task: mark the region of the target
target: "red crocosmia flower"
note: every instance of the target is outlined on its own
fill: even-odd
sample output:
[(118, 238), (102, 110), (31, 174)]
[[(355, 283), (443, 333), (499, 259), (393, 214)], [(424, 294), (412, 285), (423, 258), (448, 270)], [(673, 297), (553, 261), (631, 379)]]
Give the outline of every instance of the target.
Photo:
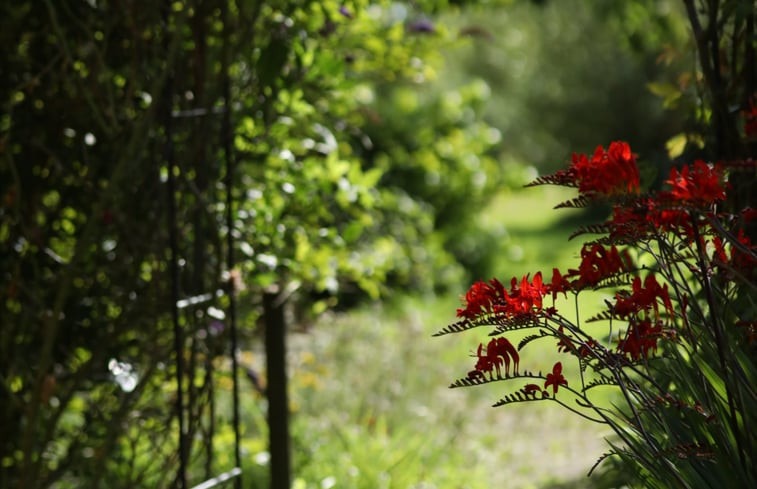
[(528, 276), (524, 276), (521, 282), (519, 293), (519, 297), (523, 311), (524, 312), (528, 312), (535, 308), (538, 310), (542, 308), (542, 301), (543, 297), (546, 293), (546, 287), (543, 282), (541, 272), (537, 272), (531, 282), (528, 281)]
[(535, 318), (542, 313), (543, 302), (543, 298), (548, 292), (548, 287), (543, 282), (541, 272), (537, 272), (532, 281), (529, 281), (528, 275), (523, 276), (519, 284), (517, 279), (513, 277), (511, 281), (511, 287), (506, 299), (506, 305), (502, 308), (497, 310), (497, 312), (504, 312), (507, 318), (512, 319), (514, 318), (523, 319)]
[[(690, 213), (688, 209), (681, 206), (682, 202), (675, 199), (669, 191), (660, 192), (652, 199), (646, 199), (646, 208), (644, 212), (644, 218), (647, 224), (647, 228), (651, 230), (667, 232), (674, 232), (678, 235), (692, 241), (695, 234)], [(703, 202), (695, 203), (692, 204), (699, 206)]]
[(675, 168), (671, 168), (670, 177), (665, 183), (672, 185), (669, 195), (676, 201), (684, 201), (707, 206), (725, 200), (725, 186), (721, 183), (723, 175), (722, 165), (715, 165), (711, 166), (701, 160), (696, 160), (692, 166), (684, 166), (680, 172)]
[(757, 137), (757, 108), (751, 100), (749, 109), (743, 111), (744, 119), (744, 130), (747, 138)]
[(465, 307), (457, 309), (457, 316), (469, 319), (474, 319), (482, 315), (493, 314), (499, 319), (506, 320), (515, 318), (528, 320), (539, 316), (543, 310), (543, 298), (548, 292), (549, 286), (544, 284), (541, 272), (537, 272), (532, 281), (527, 274), (519, 282), (516, 278), (512, 279), (509, 292), (505, 289), (503, 284), (494, 278), (488, 283), (481, 281), (474, 283), (468, 291), (464, 299)]
[(548, 287), (548, 292), (551, 292), (553, 301), (554, 304), (557, 294), (562, 293), (567, 299), (567, 291), (571, 289), (570, 283), (567, 278), (563, 276), (557, 268), (553, 268), (553, 274), (551, 282)]
[(501, 367), (504, 363), (506, 377), (510, 377), (510, 365), (513, 364), (513, 373), (517, 375), (519, 362), (519, 355), (515, 347), (505, 337), (499, 337), (493, 339), (487, 344), (485, 354), (482, 342), (479, 345), (477, 351), (477, 361), (474, 367), (474, 370), (469, 373), (468, 378), (486, 378), (485, 374), (488, 373), (490, 379), (494, 379), (495, 371), (497, 378), (502, 378)]
[(613, 206), (613, 217), (608, 221), (609, 235), (611, 239), (629, 242), (636, 242), (647, 239), (657, 231), (674, 231), (683, 236), (690, 237), (694, 236), (690, 215), (686, 209), (681, 207), (681, 203), (673, 198), (670, 192), (660, 192), (652, 198), (647, 197), (638, 199), (632, 202)]
[(677, 233), (681, 236), (685, 236), (691, 241), (695, 234), (692, 226), (690, 213), (686, 210), (682, 209), (658, 209), (649, 214), (648, 220), (653, 223), (656, 229), (668, 232), (673, 231)]
[(497, 279), (492, 279), (488, 284), (482, 281), (477, 282), (472, 285), (466, 294), (465, 299), (465, 308), (457, 309), (457, 316), (472, 319), (483, 313), (487, 313), (496, 312), (498, 306), (505, 305), (507, 298), (507, 293), (501, 283)]
[(497, 377), (501, 378), (501, 371), (500, 367), (504, 361), (506, 377), (509, 377), (511, 360), (513, 364), (513, 373), (518, 374), (519, 354), (510, 341), (503, 337), (499, 337), (491, 340), (487, 346), (486, 355), (495, 367), (497, 373)]
[(742, 209), (741, 214), (744, 220), (744, 222), (749, 223), (754, 221), (757, 220), (757, 209), (755, 209), (751, 207), (744, 207), (746, 208)]
[(637, 360), (642, 357), (647, 358), (650, 350), (656, 350), (657, 346), (657, 341), (662, 334), (662, 326), (657, 322), (653, 327), (650, 319), (638, 319), (630, 322), (625, 337), (618, 346), (618, 350), (625, 354), (629, 355), (633, 360)]
[(612, 195), (638, 193), (639, 189), (639, 173), (635, 155), (631, 151), (630, 146), (624, 142), (612, 142), (606, 152), (602, 146), (597, 147), (592, 157), (574, 154), (572, 158), (572, 164), (568, 171), (578, 185), (579, 192), (586, 195), (599, 194), (608, 196)]
[(650, 233), (651, 228), (647, 219), (649, 207), (652, 201), (647, 198), (630, 205), (614, 205), (612, 218), (609, 222), (610, 234), (610, 238), (616, 239), (621, 238), (627, 238), (633, 240), (637, 240), (642, 239)]
[(581, 262), (578, 270), (573, 269), (569, 270), (567, 277), (577, 279), (572, 285), (574, 289), (579, 289), (596, 285), (601, 281), (622, 272), (630, 271), (632, 266), (632, 262), (626, 249), (622, 253), (614, 246), (608, 249), (599, 244), (584, 245), (581, 251)]
[(752, 276), (753, 271), (757, 268), (757, 248), (752, 243), (749, 237), (744, 233), (743, 229), (739, 229), (737, 237), (738, 242), (750, 251), (749, 253), (742, 251), (738, 246), (731, 246), (731, 266), (735, 269), (740, 270), (743, 275)]
[(490, 287), (483, 281), (473, 283), (464, 297), (466, 307), (457, 310), (457, 316), (462, 317), (471, 318), (482, 312), (482, 310), (489, 306), (491, 299)]
[(716, 264), (721, 265), (727, 263), (728, 261), (727, 255), (725, 249), (725, 243), (718, 235), (712, 239), (713, 251), (713, 260)]
[(542, 391), (542, 390), (538, 385), (534, 384), (527, 384), (522, 388), (522, 392), (527, 396), (532, 396)]
[(482, 375), (475, 374), (473, 375), (480, 377), (485, 378), (485, 373), (488, 373), (493, 380), (493, 372), (495, 365), (498, 372), (499, 372), (502, 359), (497, 359), (493, 360), (490, 356), (482, 354), (483, 345), (479, 343), (477, 354), (477, 362), (474, 368), (475, 370), (469, 373), (469, 378), (473, 378), (472, 372), (478, 371)]
[(627, 291), (616, 293), (616, 303), (613, 310), (616, 315), (622, 318), (644, 311), (654, 310), (655, 316), (659, 320), (659, 305), (661, 302), (671, 316), (673, 315), (673, 309), (667, 285), (660, 285), (654, 274), (649, 274), (644, 281), (643, 286), (640, 277), (634, 277), (632, 284), (632, 290), (630, 294)]
[(560, 361), (554, 364), (552, 373), (547, 374), (544, 386), (544, 389), (547, 389), (551, 384), (553, 387), (553, 394), (558, 391), (559, 385), (563, 385), (567, 386), (568, 382), (562, 374), (562, 365)]

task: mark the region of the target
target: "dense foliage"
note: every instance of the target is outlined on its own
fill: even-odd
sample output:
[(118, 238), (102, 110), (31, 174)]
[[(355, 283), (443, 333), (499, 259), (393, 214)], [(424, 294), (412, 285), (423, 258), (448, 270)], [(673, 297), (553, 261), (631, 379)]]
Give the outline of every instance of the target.
[[(26, 487), (164, 487), (173, 484), (178, 456), (176, 398), (183, 390), (186, 450), (192, 463), (191, 480), (211, 475), (215, 469), (209, 441), (226, 429), (215, 424), (217, 392), (228, 389), (229, 365), (216, 359), (228, 351), (232, 298), (237, 297), (244, 336), (252, 336), (263, 290), (277, 290), (308, 299), (307, 308), (320, 312), (348, 293), (377, 297), (391, 286), (421, 289), (460, 278), (459, 267), (444, 249), (433, 207), (464, 194), (483, 195), (477, 172), (494, 170), (491, 162), (481, 169), (460, 163), (485, 154), (492, 141), (477, 117), (439, 119), (452, 144), (433, 151), (439, 175), (454, 171), (462, 187), (427, 200), (390, 176), (417, 155), (399, 156), (401, 143), (383, 134), (378, 118), (382, 90), (391, 91), (396, 84), (420, 85), (435, 76), (434, 48), (450, 40), (444, 29), (430, 22), (439, 4), (376, 2), (198, 1), (144, 3), (113, 1), (63, 2), (6, 2), (0, 9), (0, 104), (0, 247), (0, 384), (0, 485)], [(178, 392), (173, 382), (181, 359), (185, 388)], [(422, 110), (419, 125), (429, 124), (437, 109)]]
[[(569, 81), (572, 88), (553, 93), (555, 74), (548, 81), (529, 72), (508, 86), (502, 79), (437, 79), (444, 50), (478, 38), (470, 25), (456, 25), (462, 2), (182, 0), (149, 3), (118, 0), (3, 2), (0, 12), (0, 487), (182, 487), (176, 469), (185, 454), (190, 462), (189, 483), (202, 480), (238, 462), (232, 455), (230, 339), (238, 316), (243, 344), (257, 344), (263, 295), (275, 291), (282, 302), (298, 303), (294, 313), (316, 314), (354, 297), (378, 298), (390, 290), (423, 291), (458, 283), (465, 272), (481, 277), (496, 250), (478, 228), (478, 209), (521, 169), (511, 161), (539, 148), (556, 151), (551, 143), (565, 124), (548, 117), (552, 100), (581, 105), (584, 77)], [(624, 28), (636, 37), (623, 56), (658, 44), (671, 29), (663, 12), (641, 8)], [(557, 26), (562, 2), (515, 2), (513, 13), (523, 8)], [(517, 47), (536, 60), (556, 38), (532, 29), (528, 41)], [(592, 10), (578, 12), (597, 23), (626, 18), (626, 8), (609, 8), (608, 17), (593, 17), (605, 2), (592, 2)], [(533, 139), (515, 145), (513, 123), (528, 113), (537, 114), (519, 130), (533, 130)], [(245, 433), (247, 446), (260, 443), (267, 424), (256, 418)], [(501, 92), (518, 102), (526, 88), (533, 91), (516, 112), (501, 111)], [(613, 73), (612, 93), (623, 93), (627, 72)], [(261, 391), (260, 372), (246, 368), (253, 387)], [(635, 78), (650, 60), (626, 65)], [(602, 41), (595, 57), (612, 60)], [(502, 1), (480, 3), (500, 14)], [(245, 460), (248, 477), (265, 480)], [(182, 424), (184, 451), (176, 440)], [(647, 13), (658, 27), (647, 30)], [(178, 373), (183, 379), (182, 390), (174, 385)], [(600, 113), (595, 105), (580, 116)], [(547, 84), (519, 83), (527, 78)]]
[[(556, 170), (570, 151), (592, 151), (598, 141), (609, 141), (621, 137), (629, 142), (648, 164), (663, 162), (666, 141), (683, 130), (688, 116), (694, 113), (696, 89), (689, 70), (692, 66), (691, 44), (682, 3), (678, 0), (648, 0), (629, 2), (614, 2), (571, 0), (547, 2), (517, 2), (506, 8), (479, 7), (468, 16), (449, 18), (464, 34), (468, 42), (448, 54), (450, 63), (463, 68), (452, 72), (452, 84), (460, 78), (473, 76), (483, 79), (493, 87), (493, 93), (484, 113), (486, 120), (502, 131), (501, 159), (506, 162), (526, 162), (543, 172)], [(662, 106), (659, 95), (678, 93), (678, 98)]]

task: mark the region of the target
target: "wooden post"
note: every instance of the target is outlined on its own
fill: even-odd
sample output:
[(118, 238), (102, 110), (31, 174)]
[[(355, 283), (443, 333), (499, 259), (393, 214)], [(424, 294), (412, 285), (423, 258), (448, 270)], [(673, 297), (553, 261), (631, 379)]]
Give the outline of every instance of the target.
[(283, 302), (278, 294), (272, 293), (265, 293), (263, 299), (264, 312), (267, 383), (266, 391), (268, 402), (269, 443), (270, 459), (271, 489), (289, 489), (291, 484), (290, 467), (289, 420), (289, 411), (287, 391), (286, 358), (286, 328)]

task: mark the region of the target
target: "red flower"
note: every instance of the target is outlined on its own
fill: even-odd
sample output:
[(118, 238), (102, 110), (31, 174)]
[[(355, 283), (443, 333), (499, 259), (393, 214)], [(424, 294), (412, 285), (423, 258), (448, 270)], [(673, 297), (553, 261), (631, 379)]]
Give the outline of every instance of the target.
[[(491, 363), (496, 368), (497, 378), (501, 377), (501, 372), (500, 367), (504, 361), (506, 378), (510, 376), (510, 364), (512, 359), (513, 365), (513, 372), (517, 375), (519, 360), (519, 354), (513, 345), (505, 337), (499, 337), (489, 342), (486, 349), (486, 356)], [(480, 358), (481, 345), (479, 347), (479, 356)]]
[(563, 385), (567, 386), (568, 382), (562, 374), (562, 366), (561, 362), (557, 362), (553, 367), (552, 373), (546, 375), (546, 380), (544, 386), (544, 390), (551, 385), (553, 386), (553, 394), (558, 391), (559, 385)]
[(477, 282), (472, 285), (466, 294), (465, 299), (466, 307), (457, 310), (457, 316), (472, 319), (483, 313), (489, 313), (494, 311), (496, 306), (505, 304), (507, 299), (507, 293), (501, 283), (497, 279), (492, 279), (489, 284), (482, 281)]
[(553, 274), (551, 282), (548, 288), (548, 292), (551, 292), (553, 300), (553, 304), (556, 298), (557, 294), (562, 293), (567, 297), (567, 291), (571, 289), (571, 285), (567, 278), (563, 276), (557, 268), (553, 268)]
[[(695, 235), (691, 220), (691, 216), (688, 210), (680, 208), (675, 209), (669, 208), (661, 208), (656, 204), (651, 204), (647, 220), (653, 225), (655, 229), (667, 232), (675, 232), (678, 236), (685, 237), (691, 241)], [(664, 205), (671, 205), (669, 202)], [(665, 198), (661, 195), (661, 199)]]
[(535, 396), (537, 392), (539, 394), (542, 390), (538, 385), (534, 384), (527, 384), (520, 390), (527, 396)]
[(747, 252), (743, 251), (740, 247), (734, 246), (731, 247), (731, 263), (734, 268), (741, 271), (743, 275), (751, 277), (755, 268), (757, 268), (757, 248), (752, 243), (749, 237), (745, 234), (743, 229), (739, 229), (737, 237), (738, 242), (749, 250)]
[(632, 290), (630, 294), (627, 291), (616, 293), (616, 302), (613, 312), (620, 317), (627, 317), (633, 314), (654, 309), (655, 317), (659, 319), (659, 303), (661, 302), (670, 315), (673, 316), (673, 309), (667, 285), (662, 286), (657, 281), (654, 274), (649, 274), (644, 281), (643, 287), (640, 277), (634, 277), (632, 284)]
[[(495, 366), (498, 373), (499, 373), (502, 360), (498, 358), (493, 359), (488, 355), (482, 354), (483, 345), (479, 344), (477, 352), (477, 362), (474, 368), (474, 371), (469, 372), (468, 377), (471, 378), (475, 375), (479, 377), (485, 378), (485, 373), (488, 372), (492, 380), (494, 376), (493, 371)], [(474, 374), (474, 372), (480, 372), (480, 374)]]
[(757, 136), (757, 108), (751, 100), (749, 110), (743, 110), (744, 120), (744, 130), (747, 138), (751, 138)]
[(728, 262), (727, 254), (726, 254), (724, 241), (718, 236), (714, 236), (712, 240), (713, 248), (714, 248), (712, 258), (715, 263), (719, 266)]
[(516, 287), (517, 282), (513, 279), (510, 296), (508, 300), (509, 313), (514, 316), (520, 316), (531, 315), (541, 310), (543, 303), (543, 297), (547, 292), (547, 287), (543, 282), (541, 272), (537, 272), (529, 284), (528, 275), (522, 277), (520, 288)]
[(746, 207), (741, 211), (742, 219), (743, 217), (745, 223), (749, 223), (754, 221), (757, 220), (757, 209), (755, 209), (751, 207)]
[(725, 187), (721, 182), (723, 175), (723, 171), (720, 165), (711, 166), (701, 160), (696, 160), (692, 166), (684, 166), (680, 172), (675, 168), (671, 168), (670, 177), (665, 183), (671, 184), (672, 188), (669, 194), (675, 201), (684, 201), (707, 206), (725, 199)]
[(618, 350), (629, 355), (634, 361), (642, 357), (647, 358), (650, 350), (656, 350), (657, 346), (657, 341), (662, 333), (662, 327), (658, 322), (652, 327), (651, 320), (647, 319), (630, 321), (625, 338), (619, 343)]
[(505, 337), (499, 337), (492, 340), (487, 344), (485, 354), (482, 342), (479, 345), (477, 351), (477, 360), (473, 371), (469, 372), (468, 377), (471, 378), (477, 377), (486, 379), (485, 374), (489, 373), (490, 379), (494, 379), (495, 371), (497, 378), (502, 378), (501, 371), (501, 366), (505, 364), (505, 376), (510, 377), (510, 364), (513, 363), (513, 373), (517, 375), (519, 362), (519, 354), (513, 345)]
[(465, 307), (457, 310), (457, 316), (469, 319), (473, 319), (483, 314), (493, 314), (502, 315), (501, 319), (524, 318), (535, 317), (542, 312), (543, 298), (548, 292), (548, 286), (543, 283), (541, 272), (537, 272), (532, 281), (529, 281), (528, 275), (522, 277), (519, 285), (517, 278), (512, 279), (509, 294), (499, 280), (493, 279), (487, 284), (481, 281), (474, 283), (465, 296)]
[(599, 244), (584, 245), (581, 251), (581, 262), (578, 270), (573, 269), (569, 270), (567, 277), (576, 278), (572, 286), (578, 289), (596, 285), (601, 281), (623, 272), (631, 271), (632, 267), (632, 261), (627, 251), (619, 252), (615, 245), (608, 249)]
[(608, 223), (610, 237), (614, 239), (624, 239), (633, 242), (647, 239), (655, 231), (674, 231), (682, 236), (693, 237), (693, 230), (689, 212), (681, 206), (681, 202), (676, 200), (670, 192), (660, 192), (653, 198), (644, 198), (622, 205), (615, 205), (613, 209), (613, 216)]
[(567, 174), (573, 177), (579, 188), (580, 193), (589, 195), (593, 194), (612, 195), (638, 193), (639, 189), (639, 173), (636, 161), (636, 156), (632, 153), (629, 145), (624, 142), (612, 142), (606, 152), (602, 146), (597, 147), (593, 156), (589, 158), (585, 155), (573, 155), (571, 165)]
[(642, 239), (648, 235), (651, 229), (647, 218), (649, 209), (651, 202), (649, 199), (643, 199), (631, 204), (625, 205), (614, 205), (612, 218), (609, 222), (610, 233), (610, 237), (615, 239), (623, 237), (633, 240)]

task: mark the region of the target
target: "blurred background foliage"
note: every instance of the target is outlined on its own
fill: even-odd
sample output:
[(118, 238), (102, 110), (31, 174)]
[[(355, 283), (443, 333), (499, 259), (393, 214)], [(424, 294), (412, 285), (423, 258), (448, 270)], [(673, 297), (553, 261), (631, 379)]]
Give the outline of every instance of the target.
[(563, 1), (516, 2), (493, 13), (491, 7), (479, 6), (465, 16), (449, 18), (468, 41), (460, 49), (449, 52), (449, 64), (460, 67), (450, 71), (450, 83), (471, 77), (481, 78), (494, 87), (490, 103), (486, 105), (485, 119), (502, 132), (501, 159), (534, 165), (542, 172), (559, 170), (572, 152), (591, 152), (597, 146), (619, 138), (626, 140), (645, 158), (659, 158), (666, 140), (680, 130), (683, 112), (665, 111), (658, 96), (648, 89), (650, 85), (675, 84), (681, 76), (689, 76), (694, 62), (682, 5), (676, 0), (625, 2), (611, 2), (570, 0)]
[[(295, 326), (301, 327), (329, 309), (403, 293), (418, 298), (418, 307), (434, 307), (426, 293), (456, 290), (471, 280), (489, 276), (506, 260), (501, 245), (510, 238), (489, 203), (543, 171), (558, 168), (570, 153), (624, 138), (649, 161), (664, 164), (667, 140), (684, 130), (688, 106), (679, 102), (694, 85), (681, 77), (693, 60), (677, 2), (532, 1), (458, 2), (188, 0), (147, 4), (114, 0), (62, 1), (5, 2), (0, 8), (0, 414), (0, 487), (173, 487), (177, 462), (172, 310), (177, 297), (189, 379), (184, 386), (194, 408), (187, 412), (193, 481), (229, 466), (228, 388), (229, 280), (237, 292), (245, 351), (259, 351), (260, 298), (264, 290), (287, 291)], [(393, 360), (403, 365), (369, 383), (346, 379), (361, 407), (333, 413), (329, 422), (303, 415), (295, 421), (294, 445), (298, 485), (328, 487), (338, 468), (351, 477), (369, 472), (377, 454), (389, 451), (385, 465), (407, 468), (391, 482), (379, 469), (362, 487), (487, 487), (487, 471), (469, 473), (464, 459), (476, 450), (450, 455), (443, 448), (467, 429), (462, 411), (427, 425), (378, 407), (402, 398), (417, 411), (449, 376), (440, 371), (437, 382), (420, 381), (393, 395), (391, 389), (434, 368), (409, 353)], [(265, 458), (265, 426), (259, 398), (246, 395), (245, 456), (256, 487), (263, 487)], [(389, 316), (386, 324), (371, 322), (397, 344), (410, 346), (425, 341), (398, 334)], [(369, 345), (363, 353), (333, 359), (346, 371), (360, 355), (377, 360), (387, 355)], [(310, 453), (323, 443), (331, 451), (365, 455), (347, 464), (336, 452), (317, 457)], [(427, 431), (450, 424), (435, 443), (422, 443)], [(232, 234), (237, 265), (230, 270), (225, 239)], [(341, 422), (340, 449), (328, 438)], [(295, 389), (308, 389), (294, 365)], [(663, 111), (661, 93), (680, 112)], [(355, 341), (376, 342), (358, 333)], [(328, 341), (349, 341), (335, 333)]]

